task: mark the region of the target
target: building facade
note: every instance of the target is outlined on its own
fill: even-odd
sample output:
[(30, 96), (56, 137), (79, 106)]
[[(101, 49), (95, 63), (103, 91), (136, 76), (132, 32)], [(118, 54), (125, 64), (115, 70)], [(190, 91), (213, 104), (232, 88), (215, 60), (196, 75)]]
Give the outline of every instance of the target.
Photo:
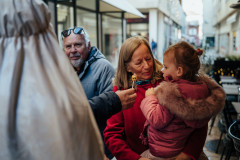
[(170, 45), (182, 39), (186, 33), (186, 15), (182, 8), (180, 0), (169, 0), (165, 1), (159, 0), (44, 0), (48, 5), (52, 15), (52, 23), (59, 40), (61, 41), (61, 31), (76, 26), (83, 26), (88, 32), (90, 36), (91, 44), (98, 47), (112, 64), (116, 68), (118, 60), (118, 55), (123, 41), (127, 38), (132, 36), (139, 35), (146, 37), (149, 41), (153, 40), (157, 42), (157, 59), (162, 60), (163, 54), (168, 47)]
[(203, 4), (203, 20), (202, 31), (203, 35), (202, 44), (203, 42), (202, 47), (206, 49), (215, 47), (215, 30), (213, 22), (214, 23), (213, 19), (215, 18), (214, 15), (215, 9), (214, 11), (213, 4), (214, 3), (209, 3), (209, 0), (202, 0)]
[(177, 0), (129, 0), (129, 2), (147, 17), (141, 21), (127, 20), (127, 34), (129, 36), (140, 35), (144, 36), (149, 39), (149, 41), (153, 40), (157, 42), (157, 59), (162, 60), (163, 54), (168, 47), (170, 45), (177, 42), (183, 38), (183, 35), (186, 35), (186, 16), (181, 5), (181, 1)]
[(72, 28), (76, 26), (82, 26), (88, 31), (90, 38), (92, 46), (97, 46), (111, 63), (116, 68), (118, 57), (118, 53), (123, 42), (126, 38), (126, 18), (140, 18), (145, 16), (134, 7), (126, 0), (117, 1), (111, 0), (44, 0), (48, 6), (51, 13), (51, 22), (61, 45), (61, 32), (66, 29)]
[[(236, 3), (236, 1), (234, 0), (213, 0), (213, 6), (212, 10), (214, 11), (213, 16), (214, 18), (212, 19), (214, 28), (215, 28), (215, 50), (219, 53), (224, 56), (227, 55), (240, 55), (240, 10), (230, 8), (230, 5)], [(209, 5), (209, 4), (210, 3), (206, 4)]]
[(201, 43), (199, 36), (199, 22), (197, 21), (189, 21), (187, 24), (187, 34), (189, 43), (190, 43), (195, 46), (198, 47), (202, 44)]

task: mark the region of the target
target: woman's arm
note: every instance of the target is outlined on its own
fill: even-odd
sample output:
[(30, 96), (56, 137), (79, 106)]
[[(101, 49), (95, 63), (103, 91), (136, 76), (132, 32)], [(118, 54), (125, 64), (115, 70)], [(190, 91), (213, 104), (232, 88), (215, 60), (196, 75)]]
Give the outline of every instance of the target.
[[(188, 160), (188, 158), (184, 157), (184, 155), (185, 154), (186, 157), (186, 155), (188, 156), (194, 160), (197, 160), (199, 156), (203, 150), (203, 149), (207, 135), (207, 133), (208, 125), (205, 125), (204, 127), (196, 129), (194, 131), (189, 138), (187, 143), (184, 149), (180, 155), (177, 156), (176, 160)], [(184, 153), (183, 155), (182, 153)], [(181, 157), (182, 155), (183, 157)]]
[(156, 129), (160, 129), (163, 128), (171, 122), (174, 116), (170, 113), (168, 109), (160, 105), (156, 96), (154, 95), (150, 95), (148, 96), (142, 100), (140, 107), (145, 117), (150, 124), (150, 125)]
[(132, 160), (137, 160), (142, 157), (136, 153), (128, 146), (124, 133), (124, 123), (123, 112), (119, 112), (110, 118), (107, 122), (107, 126), (103, 133), (104, 137), (105, 144), (111, 152), (117, 159)]

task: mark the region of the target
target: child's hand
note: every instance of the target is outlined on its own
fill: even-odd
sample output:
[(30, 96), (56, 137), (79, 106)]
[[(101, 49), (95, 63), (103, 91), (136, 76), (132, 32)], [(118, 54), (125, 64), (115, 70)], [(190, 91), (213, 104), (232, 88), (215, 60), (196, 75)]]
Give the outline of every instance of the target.
[(142, 157), (139, 159), (137, 160), (150, 160), (150, 159)]
[(154, 90), (154, 88), (149, 88), (145, 93), (145, 97), (152, 95), (155, 95)]

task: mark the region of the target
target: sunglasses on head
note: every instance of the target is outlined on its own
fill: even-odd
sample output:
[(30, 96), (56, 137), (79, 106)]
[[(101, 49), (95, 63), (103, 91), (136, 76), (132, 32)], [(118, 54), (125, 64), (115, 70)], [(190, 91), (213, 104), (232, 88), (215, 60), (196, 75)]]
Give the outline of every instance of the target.
[(83, 31), (84, 33), (84, 29), (80, 27), (75, 27), (77, 28), (68, 29), (61, 32), (62, 38), (63, 40), (63, 37), (68, 37), (71, 33), (72, 29), (73, 31), (73, 33), (76, 34), (82, 34)]

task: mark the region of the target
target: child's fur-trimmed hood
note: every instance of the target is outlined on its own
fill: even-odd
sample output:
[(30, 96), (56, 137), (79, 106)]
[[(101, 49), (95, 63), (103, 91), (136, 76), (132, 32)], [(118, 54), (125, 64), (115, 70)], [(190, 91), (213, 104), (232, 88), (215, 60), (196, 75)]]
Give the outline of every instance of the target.
[(179, 117), (186, 120), (198, 120), (210, 118), (213, 116), (217, 115), (224, 107), (225, 101), (225, 93), (221, 86), (216, 83), (216, 82), (206, 75), (204, 74), (199, 77), (199, 81), (205, 82), (210, 92), (210, 95), (204, 99), (194, 100), (190, 98), (184, 99), (186, 98), (183, 98), (178, 88), (176, 83), (173, 83), (164, 81), (162, 82), (154, 89), (157, 97), (159, 101), (159, 103), (169, 109), (172, 114), (174, 114)]

